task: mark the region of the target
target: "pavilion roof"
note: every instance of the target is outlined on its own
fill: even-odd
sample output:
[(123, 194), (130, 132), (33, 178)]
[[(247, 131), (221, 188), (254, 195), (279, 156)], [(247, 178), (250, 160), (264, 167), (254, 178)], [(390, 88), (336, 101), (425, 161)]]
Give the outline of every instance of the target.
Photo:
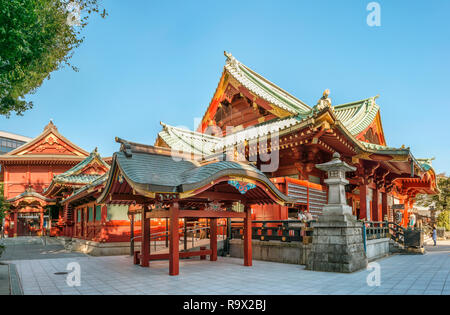
[(12, 198), (7, 200), (8, 203), (15, 203), (21, 200), (34, 199), (35, 199), (46, 202), (47, 203), (52, 203), (56, 201), (56, 200), (48, 198), (35, 191), (31, 188), (28, 188), (22, 193)]
[(282, 202), (288, 202), (291, 200), (278, 190), (270, 180), (259, 170), (253, 165), (246, 162), (222, 161), (210, 161), (201, 163), (195, 160), (186, 158), (182, 159), (167, 152), (159, 151), (160, 148), (130, 142), (116, 138), (118, 142), (122, 143), (121, 151), (114, 153), (113, 160), (108, 180), (102, 195), (98, 198), (98, 202), (104, 202), (108, 194), (111, 189), (116, 176), (122, 176), (135, 192), (147, 197), (154, 198), (155, 193), (174, 193), (185, 194), (208, 185), (221, 177), (230, 176), (242, 178), (249, 178), (262, 183), (279, 198)]
[(88, 167), (96, 164), (104, 167), (104, 169), (109, 170), (110, 165), (103, 161), (96, 148), (88, 157), (78, 164), (64, 173), (54, 176), (54, 181), (60, 183), (88, 184), (104, 174), (104, 172), (98, 173), (89, 173), (89, 174), (82, 172)]
[(61, 201), (62, 204), (76, 200), (81, 197), (90, 192), (92, 192), (97, 188), (102, 188), (106, 182), (106, 181), (108, 177), (108, 173), (105, 173), (94, 180), (88, 184), (76, 190), (68, 197)]
[(48, 188), (44, 192), (45, 195), (52, 196), (56, 195), (61, 189), (61, 187), (70, 187), (74, 188), (89, 184), (91, 183), (104, 174), (108, 171), (110, 167), (101, 157), (97, 151), (97, 147), (90, 155), (81, 162), (65, 172), (54, 176)]

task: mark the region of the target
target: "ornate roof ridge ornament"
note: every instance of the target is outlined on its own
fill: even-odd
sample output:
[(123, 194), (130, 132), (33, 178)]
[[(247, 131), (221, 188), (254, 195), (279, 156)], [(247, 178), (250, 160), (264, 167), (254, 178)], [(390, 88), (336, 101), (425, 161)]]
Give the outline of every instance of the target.
[(54, 125), (53, 120), (54, 119), (50, 119), (50, 122), (44, 127), (44, 131), (48, 130), (52, 130), (52, 129), (57, 131), (58, 130), (56, 126)]
[(329, 98), (330, 91), (331, 90), (327, 89), (323, 92), (323, 95), (318, 101), (315, 107), (316, 107), (317, 110), (320, 111), (326, 108), (330, 108), (332, 107), (332, 103), (331, 98)]
[(228, 63), (235, 68), (238, 68), (240, 64), (240, 62), (230, 53), (226, 51), (224, 51), (224, 54), (227, 58), (227, 63)]

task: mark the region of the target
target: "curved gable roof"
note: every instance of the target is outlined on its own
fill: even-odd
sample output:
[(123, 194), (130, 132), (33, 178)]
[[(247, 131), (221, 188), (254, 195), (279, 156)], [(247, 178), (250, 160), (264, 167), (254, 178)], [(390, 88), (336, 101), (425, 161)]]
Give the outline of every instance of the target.
[(283, 109), (293, 114), (305, 114), (310, 112), (311, 108), (305, 103), (279, 87), (254, 71), (240, 62), (230, 53), (224, 52), (227, 59), (225, 69), (231, 75), (239, 82), (253, 93), (278, 107)]
[[(49, 155), (64, 156), (85, 157), (89, 155), (89, 153), (83, 149), (74, 144), (58, 132), (58, 130), (51, 120), (50, 123), (45, 127), (43, 132), (38, 136), (32, 140), (17, 148), (5, 154), (4, 157), (14, 156), (37, 155)], [(54, 154), (47, 154), (44, 152), (37, 152), (39, 147), (43, 145), (44, 142), (48, 142), (48, 146), (60, 149), (62, 153)], [(48, 140), (52, 137), (51, 141)]]

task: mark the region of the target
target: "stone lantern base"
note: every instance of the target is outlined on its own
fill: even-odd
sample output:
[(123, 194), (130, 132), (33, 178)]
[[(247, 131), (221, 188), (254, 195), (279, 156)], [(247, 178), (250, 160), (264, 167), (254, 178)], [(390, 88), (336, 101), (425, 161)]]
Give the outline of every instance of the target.
[(353, 215), (345, 214), (327, 214), (319, 217), (319, 221), (313, 224), (314, 231), (313, 238), (312, 249), (308, 258), (306, 269), (316, 271), (351, 273), (366, 268), (368, 263), (364, 248), (362, 233), (362, 223), (357, 221)]

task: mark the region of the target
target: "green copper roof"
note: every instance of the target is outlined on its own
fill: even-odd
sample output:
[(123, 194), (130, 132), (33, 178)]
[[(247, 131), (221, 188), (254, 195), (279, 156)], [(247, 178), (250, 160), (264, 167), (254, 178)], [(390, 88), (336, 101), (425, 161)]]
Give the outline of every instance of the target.
[(105, 162), (101, 158), (96, 148), (87, 158), (72, 168), (65, 172), (59, 175), (55, 175), (53, 181), (59, 183), (67, 183), (84, 184), (88, 184), (98, 178), (102, 174), (84, 174), (80, 173), (83, 169), (91, 163), (96, 160), (107, 169), (109, 169), (109, 165)]
[(241, 63), (229, 53), (225, 52), (227, 59), (225, 68), (232, 76), (253, 93), (271, 103), (293, 114), (303, 114), (308, 113), (312, 110), (308, 105), (290, 94), (271, 82)]
[(357, 135), (366, 129), (374, 120), (379, 110), (379, 106), (375, 102), (376, 97), (370, 98), (355, 102), (334, 106), (334, 112), (336, 116), (343, 124), (349, 132), (353, 135)]
[(433, 169), (432, 165), (432, 161), (436, 158), (432, 157), (434, 158), (418, 158), (417, 161), (421, 164), (422, 168), (426, 171), (430, 171), (428, 170)]
[(406, 155), (410, 153), (410, 149), (408, 148), (398, 148), (385, 146), (377, 144), (369, 143), (362, 141), (358, 140), (360, 144), (362, 144), (364, 148), (374, 151), (379, 151), (380, 153), (389, 154), (395, 154)]
[(98, 177), (97, 175), (97, 178), (95, 180), (79, 189), (73, 192), (74, 193), (67, 198), (61, 201), (64, 203), (66, 202), (74, 199), (83, 192), (95, 187), (103, 184), (106, 182), (108, 175), (108, 173), (106, 173)]
[(204, 154), (209, 155), (213, 153), (214, 148), (216, 144), (222, 141), (221, 138), (216, 137), (189, 130), (171, 126), (161, 123), (163, 127), (163, 131), (158, 134), (167, 144), (172, 149), (185, 152), (189, 152), (195, 154)]

